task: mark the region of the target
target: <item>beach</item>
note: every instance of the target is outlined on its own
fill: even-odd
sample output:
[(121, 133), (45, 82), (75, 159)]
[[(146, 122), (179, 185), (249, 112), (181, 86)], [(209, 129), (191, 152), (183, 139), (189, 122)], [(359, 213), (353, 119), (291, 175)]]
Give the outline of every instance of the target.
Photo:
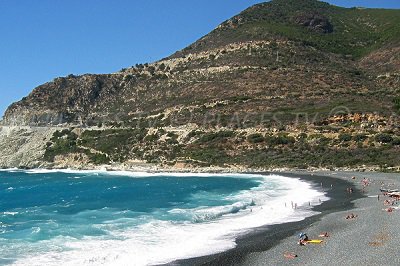
[[(188, 182), (186, 192), (192, 194), (194, 189), (202, 192), (198, 179), (187, 181), (191, 173), (162, 173), (158, 178), (156, 172), (78, 171), (68, 170), (61, 171), (37, 169), (24, 171), (14, 170), (5, 171), (4, 184), (8, 197), (22, 193), (28, 198), (37, 199), (31, 194), (41, 193), (40, 202), (33, 203), (34, 212), (28, 207), (26, 211), (9, 207), (3, 214), (4, 224), (36, 220), (24, 213), (41, 213), (56, 223), (41, 223), (28, 226), (26, 233), (31, 242), (25, 240), (17, 235), (14, 242), (25, 247), (47, 236), (46, 231), (79, 228), (76, 233), (89, 235), (82, 242), (80, 237), (61, 239), (48, 238), (54, 250), (47, 250), (34, 256), (16, 255), (12, 252), (4, 255), (3, 262), (11, 263), (15, 259), (20, 259), (16, 265), (53, 265), (56, 260), (68, 265), (82, 264), (89, 265), (101, 259), (103, 265), (126, 265), (127, 260), (136, 265), (154, 265), (178, 258), (186, 258), (167, 263), (167, 265), (376, 265), (400, 265), (400, 256), (396, 252), (400, 234), (398, 230), (399, 203), (380, 189), (395, 190), (400, 188), (399, 174), (367, 172), (315, 171), (243, 172), (249, 174), (247, 179), (223, 179), (224, 173), (219, 181), (211, 187), (227, 189), (235, 182), (239, 187), (227, 192), (229, 194), (244, 190), (248, 192), (233, 202), (248, 202), (242, 209), (248, 213), (243, 217), (206, 220), (183, 227), (175, 223), (153, 223), (159, 218), (155, 217), (151, 223), (146, 222), (135, 231), (130, 223), (119, 231), (124, 236), (124, 240), (90, 238), (92, 230), (98, 229), (98, 225), (115, 223), (108, 217), (114, 217), (119, 226), (124, 226), (120, 221), (131, 221), (125, 216), (136, 217), (135, 211), (123, 212), (135, 204), (132, 197), (150, 188), (156, 188), (149, 196), (162, 192), (168, 195), (176, 195), (171, 184), (182, 194), (182, 181)], [(102, 193), (101, 197), (107, 200), (103, 203), (95, 199), (97, 206), (91, 205), (89, 212), (85, 201), (80, 204), (71, 200), (84, 195), (62, 194), (66, 202), (48, 202), (41, 191), (47, 191), (46, 186), (66, 192), (65, 185), (75, 187), (74, 191), (90, 191), (90, 194)], [(250, 191), (252, 179), (261, 177), (269, 185), (260, 190)], [(310, 239), (321, 240), (323, 243), (298, 245), (299, 235), (303, 231)], [(221, 213), (219, 209), (210, 209), (205, 213), (228, 216), (237, 212), (232, 209)], [(183, 209), (161, 207), (157, 205), (149, 209), (167, 210), (162, 217)], [(75, 225), (64, 222), (67, 208), (79, 208), (69, 214)], [(208, 199), (214, 194), (206, 194), (206, 198), (192, 198), (202, 207), (205, 203), (201, 199)], [(291, 213), (284, 219), (271, 219), (278, 213)], [(78, 249), (63, 250), (65, 240)], [(274, 189), (274, 178), (281, 182), (286, 185)], [(18, 180), (33, 181), (30, 185), (19, 186)], [(107, 235), (117, 232), (106, 228)], [(48, 204), (51, 208), (59, 208), (56, 212), (47, 209)], [(255, 202), (245, 201), (255, 196)], [(269, 195), (275, 195), (278, 200), (274, 201)], [(274, 193), (268, 194), (270, 184)], [(223, 190), (218, 190), (217, 200)], [(10, 198), (2, 203), (15, 201)], [(216, 182), (215, 178), (205, 180)], [(283, 197), (284, 191), (291, 191)], [(60, 211), (62, 216), (54, 215)], [(326, 232), (328, 236), (320, 236)], [(93, 224), (93, 228), (86, 225)]]
[[(304, 180), (314, 182), (316, 187), (322, 182), (322, 189), (326, 191), (331, 200), (313, 208), (321, 214), (307, 218), (303, 221), (263, 227), (237, 239), (237, 248), (219, 254), (186, 260), (173, 262), (169, 265), (350, 265), (400, 265), (400, 256), (397, 252), (400, 235), (398, 228), (399, 210), (395, 209), (391, 212), (386, 211), (390, 207), (397, 207), (397, 205), (388, 206), (383, 203), (388, 197), (379, 191), (381, 187), (392, 189), (400, 188), (399, 175), (373, 172), (342, 172), (321, 171), (312, 173), (300, 172), (280, 173), (286, 176), (299, 177)], [(297, 245), (299, 232), (306, 232), (310, 239), (320, 239), (324, 241), (320, 244), (308, 244), (304, 246)], [(318, 237), (322, 232), (327, 232), (330, 237)], [(355, 218), (345, 219), (349, 214), (354, 214)], [(349, 193), (350, 186), (354, 191)]]

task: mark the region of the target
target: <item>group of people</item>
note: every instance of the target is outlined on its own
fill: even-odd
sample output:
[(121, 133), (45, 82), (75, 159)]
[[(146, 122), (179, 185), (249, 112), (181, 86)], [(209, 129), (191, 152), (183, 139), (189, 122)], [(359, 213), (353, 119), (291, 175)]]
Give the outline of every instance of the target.
[(355, 215), (352, 213), (348, 215), (347, 214), (346, 219), (352, 219), (357, 218), (358, 215)]
[[(385, 205), (390, 207), (386, 208), (387, 212), (393, 212), (394, 209), (395, 211), (395, 207), (391, 207), (398, 202), (396, 201), (400, 201), (400, 196), (393, 199), (385, 199), (383, 203)], [(307, 245), (311, 241), (306, 233), (302, 232), (299, 236), (298, 244), (302, 246)], [(361, 181), (362, 188), (363, 190), (371, 184), (370, 180), (364, 177)], [(350, 213), (344, 218), (347, 219), (354, 219), (358, 217), (358, 215), (353, 214), (355, 213)], [(287, 258), (294, 258), (298, 256), (292, 253), (285, 254), (286, 259)], [(352, 187), (348, 187), (345, 191), (349, 194), (352, 194), (354, 191)], [(324, 232), (320, 234), (319, 233), (319, 237), (329, 237), (329, 236), (328, 232)], [(386, 196), (390, 193), (385, 192), (382, 196)], [(378, 196), (378, 202), (380, 199), (379, 194)], [(353, 180), (356, 177), (352, 177)], [(293, 207), (293, 201), (292, 203), (292, 209)], [(322, 182), (321, 185), (322, 187)]]

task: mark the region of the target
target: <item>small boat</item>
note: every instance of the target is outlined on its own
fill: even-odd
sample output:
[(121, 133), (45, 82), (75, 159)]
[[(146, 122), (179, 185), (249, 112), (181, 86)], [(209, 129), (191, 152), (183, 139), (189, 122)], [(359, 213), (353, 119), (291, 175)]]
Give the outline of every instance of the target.
[(381, 188), (380, 191), (383, 192), (388, 193), (399, 192), (399, 189), (387, 189)]

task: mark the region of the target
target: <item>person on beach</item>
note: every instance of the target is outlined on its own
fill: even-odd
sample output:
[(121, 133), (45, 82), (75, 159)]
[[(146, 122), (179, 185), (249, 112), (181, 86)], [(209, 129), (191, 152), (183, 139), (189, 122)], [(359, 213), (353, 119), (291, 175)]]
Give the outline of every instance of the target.
[(310, 239), (308, 238), (307, 234), (302, 232), (302, 233), (299, 234), (299, 239), (298, 244), (301, 245), (306, 245), (308, 240)]
[(385, 206), (390, 205), (394, 205), (390, 202), (392, 201), (386, 200), (384, 201), (384, 205), (387, 205)]
[(388, 212), (393, 212), (394, 208), (390, 207), (385, 210)]
[(329, 237), (329, 236), (328, 232), (323, 232), (325, 233), (322, 233), (318, 236), (321, 237)]
[(286, 252), (285, 254), (284, 252), (284, 257), (289, 259), (293, 259), (297, 257), (298, 257), (297, 254)]
[(364, 187), (369, 186), (370, 183), (368, 179), (367, 178), (363, 178), (362, 183), (362, 184)]

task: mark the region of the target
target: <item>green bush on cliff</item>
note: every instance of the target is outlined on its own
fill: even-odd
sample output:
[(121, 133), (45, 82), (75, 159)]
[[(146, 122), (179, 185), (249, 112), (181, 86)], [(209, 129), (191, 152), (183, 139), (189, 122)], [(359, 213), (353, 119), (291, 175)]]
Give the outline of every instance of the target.
[(357, 135), (353, 136), (353, 140), (357, 142), (362, 142), (368, 138), (368, 136), (364, 134), (355, 134)]
[(284, 145), (291, 144), (295, 143), (295, 138), (287, 135), (288, 134), (278, 134), (280, 135), (272, 136), (268, 136), (265, 138), (267, 142), (270, 146), (280, 145)]
[[(85, 130), (78, 139), (77, 135), (70, 130), (56, 131), (53, 135), (51, 142), (47, 146), (44, 156), (45, 160), (49, 161), (53, 161), (55, 156), (60, 155), (65, 155), (71, 153), (85, 153), (93, 163), (98, 164), (108, 163), (110, 159), (116, 161), (123, 161), (130, 154), (132, 146), (142, 141), (147, 133), (147, 129), (107, 129), (105, 130)], [(99, 151), (99, 153), (94, 152), (90, 152), (91, 149)]]
[(211, 133), (207, 133), (201, 136), (197, 142), (198, 143), (208, 143), (212, 142), (215, 143), (223, 141), (226, 141), (226, 139), (230, 138), (235, 136), (235, 133), (232, 131), (218, 131), (220, 132)]
[(227, 161), (229, 161), (229, 157), (227, 155), (224, 151), (217, 148), (209, 147), (205, 147), (207, 148), (195, 149), (189, 150), (186, 155), (188, 157), (194, 160), (200, 161), (201, 162), (205, 162), (214, 165), (222, 165)]
[(394, 107), (397, 112), (400, 112), (400, 97), (397, 97), (393, 99), (393, 101)]
[(375, 140), (380, 143), (386, 143), (384, 144), (391, 143), (393, 141), (393, 137), (390, 134), (386, 133), (380, 133), (375, 136)]
[(340, 133), (338, 137), (339, 141), (343, 142), (347, 142), (352, 140), (352, 135), (347, 133)]
[(156, 134), (149, 134), (151, 135), (147, 135), (144, 139), (145, 142), (154, 142), (158, 140), (159, 138), (160, 137)]
[(261, 143), (265, 141), (264, 137), (260, 134), (258, 133), (254, 133), (256, 134), (250, 134), (247, 138), (248, 142), (253, 144), (260, 143)]
[(110, 160), (119, 161), (123, 160), (130, 154), (132, 146), (143, 141), (143, 140), (147, 133), (147, 130), (138, 128), (139, 129), (117, 129), (95, 130), (88, 130), (83, 132), (81, 136), (80, 143), (83, 147), (94, 149), (108, 155)]
[(396, 137), (398, 138), (394, 138), (392, 142), (391, 141), (392, 145), (399, 146), (400, 144), (400, 138)]
[(91, 162), (98, 165), (102, 164), (106, 164), (110, 162), (109, 158), (104, 154), (95, 153), (97, 154), (95, 154), (89, 153), (89, 156), (88, 156)]
[(56, 155), (64, 155), (69, 153), (80, 152), (81, 150), (77, 145), (77, 135), (70, 130), (66, 129), (65, 129), (61, 131), (58, 131), (58, 130), (54, 132), (50, 142), (46, 143), (46, 149), (44, 155), (44, 159), (48, 161), (53, 161)]

